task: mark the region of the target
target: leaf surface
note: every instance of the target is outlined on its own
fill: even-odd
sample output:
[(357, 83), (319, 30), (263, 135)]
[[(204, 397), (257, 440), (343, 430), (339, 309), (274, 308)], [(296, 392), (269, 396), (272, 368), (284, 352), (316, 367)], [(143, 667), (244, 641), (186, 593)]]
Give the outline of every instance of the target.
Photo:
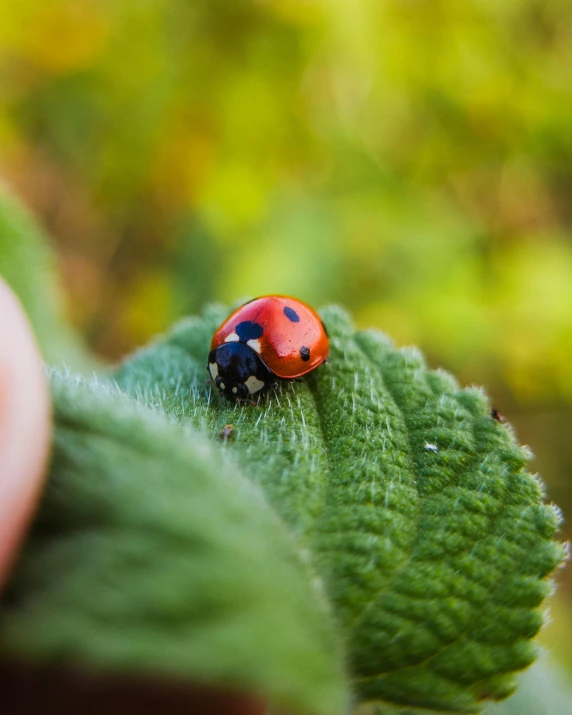
[(102, 386), (54, 376), (55, 436), (51, 473), (43, 503), (0, 608), (0, 653), (2, 657), (64, 668), (213, 684), (263, 695), (294, 713), (332, 714), (345, 712), (346, 695), (340, 648), (324, 594), (286, 528), (268, 504), (260, 488), (244, 477), (230, 456), (209, 445), (204, 437)]
[(461, 389), (448, 373), (429, 370), (416, 349), (396, 349), (384, 335), (375, 331), (356, 332), (344, 312), (333, 307), (321, 313), (331, 337), (331, 359), (301, 384), (289, 384), (257, 405), (230, 405), (207, 384), (205, 368), (210, 337), (229, 310), (219, 306), (209, 309), (203, 318), (185, 320), (173, 332), (128, 360), (115, 375), (118, 385), (141, 401), (194, 426), (216, 442), (224, 425), (233, 424), (233, 435), (225, 444), (252, 482), (261, 486), (326, 584), (347, 649), (355, 691), (360, 700), (385, 702), (387, 707), (407, 707), (448, 712), (478, 712), (489, 699), (504, 698), (514, 690), (514, 672), (525, 668), (536, 658), (532, 639), (543, 622), (538, 608), (551, 587), (546, 577), (563, 559), (563, 548), (552, 539), (559, 526), (559, 512), (543, 503), (542, 483), (524, 469), (530, 453), (518, 445), (509, 426), (492, 419), (487, 398), (479, 388)]

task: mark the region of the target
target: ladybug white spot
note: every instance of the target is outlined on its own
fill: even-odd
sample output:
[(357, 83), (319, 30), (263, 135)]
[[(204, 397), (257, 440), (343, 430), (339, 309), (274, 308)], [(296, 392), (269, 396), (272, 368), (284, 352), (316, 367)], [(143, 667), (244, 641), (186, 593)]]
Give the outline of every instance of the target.
[(221, 390), (225, 390), (225, 384), (222, 382), (220, 382), (219, 385), (219, 389)]
[(225, 343), (230, 342), (239, 342), (239, 337), (237, 333), (236, 332), (232, 332), (226, 337), (224, 341)]
[(217, 376), (218, 376), (218, 366), (216, 362), (214, 363), (209, 363), (209, 369), (211, 376), (214, 381)]
[(245, 382), (245, 384), (250, 393), (253, 394), (259, 391), (264, 387), (265, 383), (254, 376), (250, 376)]
[(233, 394), (237, 394), (238, 390), (238, 389), (236, 386), (232, 388), (232, 390)]
[(260, 340), (256, 339), (251, 339), (247, 341), (247, 345), (250, 347), (259, 354), (261, 353), (261, 345)]

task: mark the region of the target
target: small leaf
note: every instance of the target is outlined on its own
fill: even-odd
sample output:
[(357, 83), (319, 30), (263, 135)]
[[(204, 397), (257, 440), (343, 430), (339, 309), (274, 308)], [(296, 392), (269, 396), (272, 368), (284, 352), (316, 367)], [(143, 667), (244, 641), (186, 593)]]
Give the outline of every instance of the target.
[(461, 389), (447, 373), (429, 370), (417, 350), (395, 348), (385, 336), (373, 331), (355, 333), (343, 311), (328, 308), (322, 315), (331, 336), (331, 359), (301, 384), (289, 384), (257, 406), (228, 404), (206, 384), (206, 360), (212, 332), (229, 311), (215, 306), (201, 319), (185, 320), (169, 335), (136, 354), (116, 374), (118, 384), (141, 401), (164, 410), (185, 424), (192, 424), (215, 440), (226, 423), (234, 425), (233, 439), (225, 443), (252, 481), (261, 486), (324, 578), (347, 648), (357, 696), (364, 701), (383, 701), (388, 712), (404, 707), (460, 712), (479, 712), (488, 699), (506, 698), (514, 688), (513, 673), (528, 666), (536, 656), (531, 640), (543, 623), (538, 607), (551, 588), (546, 578), (563, 559), (563, 548), (552, 540), (560, 522), (557, 510), (543, 503), (541, 482), (524, 470), (529, 454), (517, 445), (510, 427), (491, 418), (488, 400), (480, 389)]
[(324, 596), (307, 565), (302, 561), (286, 528), (268, 505), (260, 489), (243, 477), (233, 460), (198, 435), (124, 397), (114, 396), (108, 388), (55, 377), (53, 383), (56, 429), (50, 478), (41, 509), (0, 608), (0, 652), (3, 658), (105, 672), (165, 676), (189, 682), (210, 683), (263, 695), (295, 713), (343, 713), (345, 697), (340, 652)]
[(9, 284), (20, 300), (32, 324), (43, 355), (50, 362), (56, 364), (65, 361), (68, 365), (83, 369), (94, 364), (94, 360), (85, 355), (78, 340), (64, 321), (61, 300), (54, 278), (54, 263), (46, 238), (27, 213), (0, 186), (0, 276)]

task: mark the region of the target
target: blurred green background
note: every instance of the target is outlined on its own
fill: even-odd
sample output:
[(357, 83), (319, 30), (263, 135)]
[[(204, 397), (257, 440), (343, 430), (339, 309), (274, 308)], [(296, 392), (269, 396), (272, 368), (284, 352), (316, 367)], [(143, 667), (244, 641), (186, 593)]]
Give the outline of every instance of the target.
[[(185, 313), (198, 311), (205, 303), (271, 292), (291, 293), (315, 305), (336, 301), (350, 308), (359, 327), (379, 326), (399, 344), (416, 343), (432, 365), (450, 369), (464, 383), (485, 383), (492, 399), (538, 456), (534, 464), (548, 483), (550, 497), (572, 515), (572, 3), (568, 0), (237, 0), (0, 0), (0, 174), (53, 235), (72, 322), (100, 354), (115, 360)], [(570, 658), (572, 577), (563, 572), (554, 626), (543, 637), (557, 652)]]

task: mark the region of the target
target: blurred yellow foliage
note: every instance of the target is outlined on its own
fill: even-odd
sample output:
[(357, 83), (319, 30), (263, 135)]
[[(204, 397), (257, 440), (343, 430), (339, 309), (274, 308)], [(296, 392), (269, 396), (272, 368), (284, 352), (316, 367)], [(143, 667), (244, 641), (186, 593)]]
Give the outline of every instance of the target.
[(110, 29), (102, 8), (88, 0), (50, 0), (42, 4), (34, 0), (20, 0), (16, 3), (3, 0), (0, 4), (0, 41), (5, 51), (8, 47), (16, 54), (23, 56), (29, 63), (34, 64), (51, 73), (62, 73), (81, 69), (92, 64), (104, 47)]

